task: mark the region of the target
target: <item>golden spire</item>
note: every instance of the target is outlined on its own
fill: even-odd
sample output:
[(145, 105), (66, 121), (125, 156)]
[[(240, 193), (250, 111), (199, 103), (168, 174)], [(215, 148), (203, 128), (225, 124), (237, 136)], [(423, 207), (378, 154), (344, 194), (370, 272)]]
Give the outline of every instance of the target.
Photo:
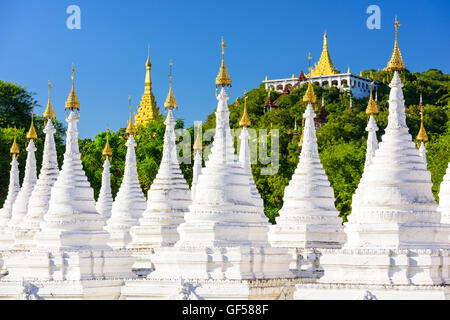
[(173, 93), (172, 86), (172, 66), (173, 64), (171, 59), (169, 65), (170, 65), (170, 69), (169, 77), (170, 85), (169, 92), (168, 94), (164, 105), (165, 111), (169, 108), (173, 108), (177, 107), (177, 103)]
[(14, 140), (12, 145), (10, 149), (10, 153), (13, 158), (15, 155), (17, 159), (17, 157), (20, 152), (20, 150), (16, 141), (17, 130), (18, 129), (14, 128)]
[(219, 72), (216, 78), (216, 88), (220, 86), (224, 87), (228, 86), (231, 87), (231, 79), (226, 68), (224, 60), (224, 53), (225, 55), (224, 49), (226, 45), (223, 39), (223, 37), (221, 41), (222, 51), (222, 62), (220, 67)]
[(130, 118), (128, 122), (128, 125), (126, 131), (129, 135), (131, 135), (135, 136), (137, 132), (137, 130), (133, 122), (131, 106), (131, 97), (129, 97), (129, 105), (128, 105), (130, 112)]
[(405, 70), (405, 65), (402, 59), (401, 53), (398, 44), (398, 27), (402, 26), (398, 23), (397, 17), (396, 16), (394, 21), (395, 31), (395, 42), (394, 47), (391, 58), (390, 59), (388, 63), (386, 68), (383, 70), (388, 71), (398, 71)]
[[(247, 102), (248, 96), (245, 96), (244, 99), (244, 107), (243, 114), (240, 120), (239, 125), (242, 127), (249, 127), (251, 126), (251, 122), (247, 112)], [(245, 93), (246, 95), (246, 92)]]
[(153, 120), (159, 116), (159, 109), (158, 111), (156, 100), (152, 91), (151, 67), (150, 56), (150, 47), (148, 44), (148, 56), (145, 65), (146, 69), (145, 82), (145, 87), (144, 92), (141, 99), (140, 105), (135, 115), (136, 124), (143, 125), (152, 120)]
[(425, 128), (424, 129), (423, 118), (423, 114), (422, 97), (422, 93), (420, 96), (420, 104), (419, 106), (421, 110), (420, 109), (421, 117), (421, 124), (419, 132), (416, 138), (416, 140), (422, 141), (424, 142), (428, 141), (428, 139)]
[(102, 155), (105, 156), (112, 156), (112, 150), (109, 143), (109, 128), (107, 128), (107, 132), (106, 143), (104, 148), (102, 152)]
[(197, 136), (194, 143), (193, 148), (194, 151), (202, 151), (202, 134), (201, 123), (199, 120), (197, 123), (196, 121), (197, 129)]
[(265, 81), (268, 81), (268, 78), (266, 74), (265, 79)]
[(370, 95), (368, 104), (366, 110), (366, 114), (370, 115), (371, 114), (376, 114), (379, 112), (375, 101), (373, 99), (372, 92), (373, 80), (371, 83)]
[(347, 73), (350, 74), (351, 73), (350, 68), (349, 66), (348, 69)]
[[(308, 103), (312, 103), (312, 104), (316, 103), (316, 96), (313, 89), (311, 77), (311, 68), (309, 65), (309, 71), (310, 75), (309, 76), (308, 87), (303, 97), (303, 102)], [(311, 55), (309, 52), (308, 59), (310, 63), (311, 60)]]
[(48, 82), (48, 103), (43, 115), (44, 118), (50, 119), (56, 117), (56, 115), (52, 106), (50, 97), (51, 87), (52, 89), (51, 84), (50, 79)]
[(333, 65), (328, 49), (327, 38), (326, 30), (323, 37), (323, 48), (319, 61), (316, 65), (314, 70), (311, 73), (312, 76), (328, 75), (333, 74), (338, 74), (339, 72)]
[(72, 87), (71, 92), (70, 92), (65, 105), (65, 109), (75, 110), (73, 109), (79, 110), (80, 108), (80, 104), (76, 95), (76, 93), (74, 87), (74, 77), (75, 69), (73, 65), (72, 66)]
[[(37, 134), (34, 125), (34, 117), (35, 113), (32, 112), (31, 117), (31, 123), (30, 128), (26, 136), (28, 140), (33, 139), (37, 139)], [(34, 104), (33, 102), (32, 107), (34, 110)]]

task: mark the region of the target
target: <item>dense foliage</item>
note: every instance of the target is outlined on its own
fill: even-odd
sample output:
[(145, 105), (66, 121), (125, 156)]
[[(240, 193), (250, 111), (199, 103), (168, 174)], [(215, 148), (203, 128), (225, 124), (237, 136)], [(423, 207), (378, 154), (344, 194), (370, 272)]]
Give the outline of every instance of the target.
[[(323, 95), (327, 114), (327, 122), (317, 130), (320, 158), (335, 193), (336, 206), (344, 220), (351, 211), (351, 198), (357, 187), (363, 171), (365, 156), (367, 133), (365, 129), (367, 122), (366, 108), (368, 99), (353, 99), (353, 110), (349, 109), (350, 97), (347, 92), (342, 92), (336, 87), (324, 88), (314, 85), (314, 91), (318, 98), (318, 109)], [(261, 86), (248, 92), (247, 106), (253, 129), (272, 131), (272, 135), (265, 137), (263, 132), (257, 137), (251, 137), (255, 140), (267, 141), (252, 149), (252, 158), (259, 153), (270, 155), (273, 138), (279, 137), (279, 168), (271, 175), (263, 174), (262, 169), (270, 168), (271, 164), (262, 164), (258, 161), (251, 166), (256, 184), (264, 200), (266, 214), (272, 222), (283, 204), (282, 200), (285, 188), (292, 176), (298, 162), (299, 151), (298, 144), (301, 133), (301, 120), (305, 107), (302, 98), (306, 88), (306, 84), (287, 94), (271, 93), (272, 102), (278, 98), (278, 107), (264, 113), (264, 107), (267, 97), (267, 91)], [(433, 184), (433, 193), (438, 201), (439, 186), (445, 173), (450, 157), (450, 76), (434, 68), (422, 73), (404, 72), (401, 77), (405, 85), (403, 89), (406, 103), (407, 126), (414, 139), (420, 128), (419, 93), (423, 93), (424, 123), (429, 138), (427, 158)], [(139, 178), (143, 190), (146, 194), (157, 173), (162, 155), (164, 130), (164, 116), (138, 128), (136, 153)], [(103, 160), (102, 151), (106, 141), (106, 130), (96, 135), (94, 139), (79, 140), (84, 168), (97, 198), (101, 185), (101, 177)], [(124, 128), (110, 134), (110, 142), (113, 152), (111, 163), (111, 181), (113, 196), (117, 193), (123, 176), (126, 151), (125, 143), (127, 136)], [(0, 203), (4, 200), (9, 178), (9, 162), (8, 151), (12, 140), (14, 124), (23, 127), (19, 122), (7, 122), (8, 128), (0, 127), (0, 186), (1, 184)], [(363, 72), (363, 76), (370, 76), (381, 83), (377, 91), (380, 113), (375, 117), (380, 129), (377, 134), (379, 141), (387, 124), (389, 91), (386, 79), (393, 75), (383, 71), (368, 70)], [(235, 102), (230, 101), (230, 127), (237, 129), (244, 105), (244, 97), (238, 97)], [(35, 125), (39, 135), (37, 143), (38, 149), (37, 157), (39, 168), (43, 145), (42, 118), (38, 118)], [(32, 97), (23, 92), (19, 96), (27, 97), (23, 110), (25, 127), (29, 127), (29, 114)], [(215, 114), (213, 111), (203, 124), (203, 131), (215, 128)], [(181, 169), (190, 185), (192, 178), (192, 164), (182, 164)], [(62, 126), (58, 123), (57, 145), (60, 159), (64, 149), (62, 142)], [(18, 131), (18, 141), (23, 151), (25, 143), (25, 129)], [(0, 104), (1, 117), (8, 120), (7, 108)], [(22, 153), (20, 158), (22, 175), (26, 156)], [(239, 129), (235, 130), (235, 145), (238, 150)], [(192, 126), (186, 129), (193, 141), (194, 130)], [(204, 141), (206, 158), (210, 141)], [(298, 135), (293, 134), (295, 120), (298, 126)], [(183, 128), (184, 124), (179, 118), (176, 127)], [(18, 101), (16, 108), (22, 108)], [(8, 95), (0, 92), (0, 97)], [(12, 101), (8, 98), (0, 101)]]

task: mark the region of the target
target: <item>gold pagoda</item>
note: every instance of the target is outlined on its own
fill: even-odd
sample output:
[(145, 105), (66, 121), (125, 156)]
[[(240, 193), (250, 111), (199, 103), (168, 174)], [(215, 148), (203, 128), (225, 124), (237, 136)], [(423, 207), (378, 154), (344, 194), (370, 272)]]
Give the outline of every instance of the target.
[(400, 71), (405, 70), (405, 64), (402, 58), (400, 50), (398, 44), (398, 29), (401, 25), (398, 22), (397, 18), (396, 16), (394, 21), (395, 33), (395, 40), (394, 47), (391, 58), (390, 59), (388, 63), (386, 68), (382, 69), (385, 71)]
[(339, 74), (341, 72), (334, 67), (328, 50), (327, 37), (326, 31), (325, 31), (323, 39), (323, 49), (320, 58), (319, 62), (316, 64), (314, 70), (311, 71), (311, 75), (314, 76), (318, 76), (335, 74)]
[(150, 121), (155, 119), (160, 116), (157, 106), (156, 100), (154, 95), (152, 91), (151, 68), (151, 64), (149, 56), (149, 52), (146, 64), (145, 89), (141, 99), (140, 106), (138, 106), (137, 113), (135, 113), (135, 121), (137, 125), (144, 125)]

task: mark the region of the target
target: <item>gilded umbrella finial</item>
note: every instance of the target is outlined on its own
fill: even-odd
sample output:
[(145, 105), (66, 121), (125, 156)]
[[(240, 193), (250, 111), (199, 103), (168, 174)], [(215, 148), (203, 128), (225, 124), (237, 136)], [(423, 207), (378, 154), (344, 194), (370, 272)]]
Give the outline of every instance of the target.
[(73, 111), (74, 110), (79, 110), (80, 108), (80, 104), (76, 95), (76, 93), (74, 87), (74, 74), (76, 70), (75, 69), (73, 65), (72, 66), (72, 86), (71, 91), (66, 101), (65, 108), (66, 110), (69, 109)]
[(421, 123), (419, 132), (416, 138), (416, 140), (422, 141), (423, 142), (427, 142), (428, 140), (428, 139), (425, 128), (424, 129), (423, 118), (423, 111), (422, 98), (422, 94), (420, 94), (420, 101), (419, 105), (421, 117)]
[(379, 112), (378, 109), (376, 102), (374, 101), (372, 93), (373, 89), (373, 80), (371, 83), (370, 91), (370, 95), (368, 104), (366, 110), (366, 114), (370, 115), (371, 114), (376, 114)]
[(45, 110), (43, 114), (43, 117), (49, 119), (56, 117), (56, 115), (52, 106), (51, 101), (50, 93), (52, 88), (50, 80), (48, 82), (48, 102)]
[(168, 94), (164, 105), (165, 111), (169, 108), (170, 109), (177, 108), (177, 103), (173, 93), (172, 86), (172, 66), (173, 64), (171, 59), (169, 65), (170, 66), (169, 79), (170, 85)]
[(246, 94), (246, 90), (245, 92), (244, 103), (244, 107), (243, 114), (240, 120), (239, 125), (242, 127), (250, 127), (251, 123), (250, 119), (247, 112), (247, 101), (248, 97)]
[(395, 42), (394, 47), (391, 58), (388, 63), (386, 68), (384, 69), (387, 71), (400, 71), (405, 70), (405, 64), (402, 59), (401, 53), (398, 44), (398, 29), (401, 25), (398, 22), (397, 16), (396, 16), (394, 21), (395, 33)]
[(222, 51), (222, 62), (220, 67), (219, 72), (216, 78), (216, 88), (220, 86), (225, 87), (231, 87), (231, 79), (229, 74), (228, 73), (226, 65), (225, 67), (224, 56), (225, 52), (224, 49), (226, 45), (222, 37), (221, 43)]
[(110, 131), (108, 126), (107, 129), (107, 134), (105, 146), (102, 152), (102, 155), (106, 157), (111, 157), (112, 155), (112, 150), (109, 143), (109, 137)]
[[(30, 128), (26, 136), (28, 140), (35, 139), (37, 139), (37, 134), (34, 125), (34, 117), (35, 113), (33, 112), (32, 111), (31, 118), (31, 123)], [(33, 102), (32, 107), (34, 111), (34, 107), (35, 105)]]
[(308, 87), (303, 97), (303, 102), (308, 103), (312, 103), (312, 104), (316, 103), (316, 96), (313, 89), (311, 75), (311, 64), (310, 66), (311, 60), (312, 58), (310, 53), (308, 54), (309, 66), (309, 76)]
[(15, 126), (14, 129), (14, 138), (13, 143), (10, 149), (10, 153), (12, 157), (16, 157), (19, 155), (20, 151), (20, 150), (17, 143), (16, 138), (17, 134), (17, 130)]
[(130, 97), (129, 95), (129, 105), (128, 105), (130, 112), (130, 118), (128, 122), (128, 127), (127, 125), (126, 133), (128, 133), (130, 135), (136, 136), (137, 130), (134, 124), (132, 116), (131, 95)]

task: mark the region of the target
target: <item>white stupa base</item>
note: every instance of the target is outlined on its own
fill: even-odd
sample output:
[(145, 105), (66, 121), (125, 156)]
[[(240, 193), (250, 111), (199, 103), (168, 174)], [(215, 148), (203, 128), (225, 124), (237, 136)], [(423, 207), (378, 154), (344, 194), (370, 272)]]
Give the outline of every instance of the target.
[(343, 231), (343, 227), (337, 224), (303, 224), (296, 221), (291, 221), (291, 223), (279, 223), (271, 226), (268, 237), (272, 246), (277, 247), (304, 248), (341, 248), (346, 239), (346, 235)]
[(132, 249), (141, 248), (147, 248), (163, 246), (173, 246), (179, 239), (179, 235), (177, 231), (177, 227), (183, 222), (182, 216), (181, 219), (168, 218), (170, 224), (166, 224), (162, 223), (160, 219), (153, 221), (145, 221), (145, 225), (142, 225), (142, 220), (146, 218), (141, 219), (141, 225), (132, 227), (130, 232), (132, 235), (133, 241), (127, 247)]
[(108, 225), (104, 228), (109, 234), (110, 235), (107, 244), (115, 250), (124, 249), (126, 249), (127, 245), (132, 241), (132, 238), (130, 232), (130, 226), (125, 224), (123, 225)]
[(442, 286), (396, 285), (377, 285), (355, 284), (321, 284), (303, 283), (295, 285), (295, 291), (293, 295), (294, 300), (450, 300), (450, 286)]
[[(53, 229), (42, 230), (42, 231), (36, 234), (35, 239), (36, 245), (38, 249), (50, 248), (54, 251), (68, 251), (89, 250), (94, 247), (96, 251), (109, 250), (111, 249), (106, 244), (109, 237), (108, 232), (101, 230), (96, 231), (90, 230), (77, 230), (68, 226), (67, 230)], [(85, 222), (89, 224), (89, 221)], [(74, 229), (73, 231), (69, 229)]]
[(132, 255), (135, 259), (132, 268), (133, 273), (140, 277), (146, 277), (155, 269), (152, 262), (152, 258), (154, 254), (153, 248), (149, 248), (135, 249), (128, 249)]
[(179, 279), (147, 279), (127, 280), (122, 288), (121, 295), (121, 299), (134, 300), (142, 299), (149, 300), (202, 300), (206, 299), (219, 300), (292, 300), (294, 287), (297, 280), (283, 279), (259, 280), (218, 280), (196, 279), (192, 280), (177, 278)]
[(0, 227), (0, 250), (8, 250), (14, 243), (14, 233), (7, 227)]
[(317, 249), (307, 248), (288, 248), (288, 252), (290, 256), (291, 260), (290, 261), (289, 270), (294, 274), (296, 278), (309, 279), (315, 279), (319, 278), (323, 276), (323, 270), (320, 265), (320, 253)]
[(26, 229), (23, 228), (16, 230), (14, 234), (15, 239), (14, 243), (10, 248), (11, 250), (18, 251), (28, 251), (32, 249), (36, 248), (36, 242), (34, 239), (35, 234), (39, 231), (39, 228), (35, 229)]
[(53, 299), (58, 300), (114, 300), (119, 299), (121, 288), (125, 281), (121, 279), (114, 279), (112, 280), (75, 280), (53, 281), (0, 281), (0, 299), (23, 300), (40, 300), (42, 299), (49, 300)]

